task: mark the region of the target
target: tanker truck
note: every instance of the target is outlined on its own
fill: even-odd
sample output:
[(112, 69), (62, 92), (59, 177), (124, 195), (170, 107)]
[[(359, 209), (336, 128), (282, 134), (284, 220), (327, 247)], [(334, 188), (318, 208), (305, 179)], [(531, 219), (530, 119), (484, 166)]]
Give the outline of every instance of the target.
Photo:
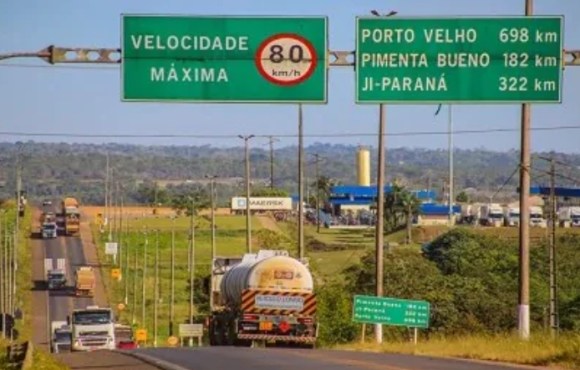
[(277, 344), (290, 343), (310, 348), (314, 347), (318, 333), (318, 325), (316, 319), (316, 297), (313, 291), (313, 279), (308, 265), (304, 262), (289, 256), (287, 251), (261, 250), (256, 254), (246, 254), (241, 258), (216, 258), (213, 262), (211, 281), (211, 313), (207, 321), (210, 345), (234, 345), (249, 346), (256, 342), (264, 342)]

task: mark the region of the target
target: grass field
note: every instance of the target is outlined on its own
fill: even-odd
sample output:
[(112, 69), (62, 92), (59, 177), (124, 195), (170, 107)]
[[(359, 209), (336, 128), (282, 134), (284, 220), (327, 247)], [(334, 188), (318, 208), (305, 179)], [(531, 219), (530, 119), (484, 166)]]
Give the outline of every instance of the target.
[(410, 354), (430, 356), (451, 357), (507, 362), (529, 365), (544, 366), (554, 365), (569, 369), (580, 369), (580, 335), (561, 335), (556, 342), (548, 337), (550, 336), (542, 333), (532, 333), (530, 341), (522, 341), (514, 335), (478, 335), (450, 338), (438, 338), (421, 341), (415, 346), (412, 342), (384, 343), (380, 345), (372, 343), (356, 343), (338, 346), (337, 349)]
[[(103, 244), (108, 234), (101, 234), (97, 226), (93, 225), (92, 229), (98, 248), (99, 259), (106, 262), (103, 267), (107, 292), (112, 306), (116, 307), (118, 303), (125, 303), (125, 292), (127, 292), (126, 308), (121, 312), (119, 317), (121, 322), (147, 328), (150, 339), (147, 344), (153, 344), (155, 288), (155, 261), (157, 245), (159, 252), (158, 343), (164, 343), (169, 334), (171, 284), (171, 261), (172, 221), (165, 217), (152, 217), (144, 219), (135, 219), (128, 222), (129, 232), (120, 234), (120, 258), (116, 266), (112, 266), (110, 257), (104, 254)], [(189, 315), (189, 217), (182, 217), (175, 220), (175, 286), (174, 327), (176, 333), (178, 324), (185, 322)], [(194, 314), (207, 314), (207, 299), (199, 297), (202, 283), (199, 277), (209, 274), (211, 255), (211, 232), (209, 222), (202, 217), (196, 217), (195, 239), (195, 251), (194, 255), (196, 272), (194, 308)], [(246, 250), (245, 216), (216, 216), (216, 255), (221, 256), (242, 256)], [(260, 233), (263, 229), (257, 218), (253, 216), (252, 220), (253, 246), (257, 251), (260, 241)], [(110, 278), (111, 267), (122, 267), (123, 278), (120, 282)], [(143, 314), (143, 291), (145, 291), (145, 318)]]

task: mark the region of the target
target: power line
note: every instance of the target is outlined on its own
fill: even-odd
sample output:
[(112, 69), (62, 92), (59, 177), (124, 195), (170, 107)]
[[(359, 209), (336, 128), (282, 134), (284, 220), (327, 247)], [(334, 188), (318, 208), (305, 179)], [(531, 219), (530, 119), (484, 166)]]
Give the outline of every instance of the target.
[(511, 180), (516, 173), (517, 172), (518, 172), (520, 168), (519, 164), (514, 170), (509, 177), (494, 194), (493, 194), (491, 198), (493, 199)]
[[(0, 131), (0, 136), (48, 137), (83, 138), (188, 138), (211, 139), (234, 139), (239, 136), (235, 134), (217, 134), (211, 135), (201, 134), (95, 134), (79, 133), (81, 134), (59, 132), (55, 133), (29, 132), (5, 131)], [(377, 133), (326, 133), (322, 134), (304, 134), (304, 137), (315, 138), (333, 138), (356, 137), (375, 137)], [(454, 131), (454, 135), (483, 134), (503, 132), (520, 132), (519, 128), (495, 128), (491, 129), (461, 130)], [(394, 137), (428, 136), (437, 135), (448, 135), (448, 131), (417, 131), (415, 132), (408, 132), (386, 133), (385, 136)], [(580, 129), (580, 125), (561, 125), (563, 126), (543, 127), (539, 127), (531, 128), (532, 131), (548, 131), (571, 130), (576, 130)], [(265, 135), (253, 135), (258, 138), (269, 138), (273, 137), (282, 138), (294, 138), (298, 136), (297, 134), (279, 134), (275, 135), (271, 134)]]

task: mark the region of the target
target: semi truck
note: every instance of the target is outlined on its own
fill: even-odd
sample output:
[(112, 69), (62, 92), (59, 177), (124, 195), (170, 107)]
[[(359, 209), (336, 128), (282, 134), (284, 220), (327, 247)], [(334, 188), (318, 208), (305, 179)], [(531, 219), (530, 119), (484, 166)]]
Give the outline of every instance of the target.
[(113, 311), (109, 308), (105, 308), (97, 306), (88, 306), (83, 309), (75, 309), (72, 313), (72, 317), (66, 317), (71, 326), (72, 340), (72, 351), (114, 350), (116, 346), (115, 339), (115, 327)]
[(246, 254), (241, 258), (216, 258), (213, 262), (211, 278), (211, 313), (208, 319), (209, 339), (211, 345), (235, 345), (248, 346), (257, 341), (276, 344), (291, 343), (310, 348), (314, 347), (318, 334), (318, 325), (316, 317), (316, 297), (313, 290), (313, 279), (307, 262), (290, 257), (288, 251), (278, 250), (261, 250), (256, 254)]
[(50, 349), (51, 347), (51, 352), (56, 353), (66, 352), (71, 350), (71, 329), (66, 321), (51, 321), (51, 342)]
[(504, 215), (504, 225), (509, 227), (512, 226), (518, 226), (520, 221), (520, 211), (519, 207), (509, 206), (510, 207), (506, 207)]
[(543, 212), (542, 207), (536, 206), (532, 206), (529, 208), (530, 212), (530, 226), (535, 227), (547, 228), (547, 223), (543, 216)]
[(76, 198), (68, 197), (63, 199), (61, 206), (61, 215), (64, 220), (64, 227), (65, 235), (70, 236), (75, 236), (79, 235), (80, 231), (80, 215), (79, 204)]
[[(44, 267), (45, 275), (47, 286), (49, 290), (56, 290), (65, 288), (67, 280), (66, 276), (66, 272), (65, 259), (63, 258), (54, 259), (50, 258), (44, 258)], [(56, 260), (56, 267), (53, 265)]]
[(561, 207), (558, 211), (558, 217), (559, 223), (561, 227), (580, 227), (580, 207), (575, 206), (571, 207)]
[(485, 226), (489, 226), (498, 227), (502, 225), (504, 217), (504, 213), (502, 208), (499, 204), (495, 203), (489, 203), (488, 204), (484, 204), (481, 208), (480, 223)]
[(77, 296), (94, 297), (95, 281), (95, 276), (93, 268), (89, 266), (80, 266), (75, 272), (75, 295)]

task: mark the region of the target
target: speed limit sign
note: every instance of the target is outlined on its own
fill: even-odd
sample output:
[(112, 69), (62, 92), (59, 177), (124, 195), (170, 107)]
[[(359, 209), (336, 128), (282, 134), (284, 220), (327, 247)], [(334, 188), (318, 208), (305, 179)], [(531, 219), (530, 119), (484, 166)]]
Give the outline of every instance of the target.
[(261, 75), (267, 80), (278, 85), (296, 85), (308, 79), (316, 69), (317, 61), (317, 57), (315, 49), (310, 41), (300, 35), (288, 33), (280, 33), (272, 36), (263, 41), (258, 48), (255, 58), (257, 68)]

